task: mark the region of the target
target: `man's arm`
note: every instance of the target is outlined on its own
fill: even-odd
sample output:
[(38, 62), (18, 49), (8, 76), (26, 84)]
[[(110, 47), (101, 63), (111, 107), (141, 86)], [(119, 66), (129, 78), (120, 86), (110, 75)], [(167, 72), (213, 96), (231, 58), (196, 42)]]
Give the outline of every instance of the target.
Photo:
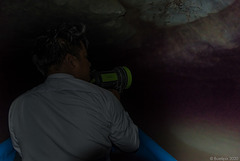
[(9, 111), (8, 118), (9, 121), (8, 121), (10, 136), (11, 136), (12, 144), (15, 150), (21, 155), (21, 151), (19, 145), (18, 140), (14, 132), (14, 125), (16, 121), (17, 120), (13, 120), (16, 118), (13, 117), (14, 113), (14, 112), (13, 110), (16, 104), (16, 100), (11, 106)]
[(112, 124), (111, 129), (111, 133), (110, 138), (114, 145), (118, 147), (121, 150), (127, 152), (133, 152), (137, 150), (138, 150), (140, 142), (139, 139), (138, 127), (135, 125), (129, 115), (124, 109), (122, 105), (116, 97), (112, 97), (112, 102), (110, 103), (109, 112), (110, 119)]

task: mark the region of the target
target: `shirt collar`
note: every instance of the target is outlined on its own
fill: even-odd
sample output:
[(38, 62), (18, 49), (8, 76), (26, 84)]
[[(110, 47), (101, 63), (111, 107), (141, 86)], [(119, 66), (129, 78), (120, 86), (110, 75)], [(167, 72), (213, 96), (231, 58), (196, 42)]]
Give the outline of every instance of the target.
[(47, 79), (51, 79), (60, 78), (75, 78), (73, 75), (65, 73), (54, 73), (56, 74), (52, 74), (47, 77)]

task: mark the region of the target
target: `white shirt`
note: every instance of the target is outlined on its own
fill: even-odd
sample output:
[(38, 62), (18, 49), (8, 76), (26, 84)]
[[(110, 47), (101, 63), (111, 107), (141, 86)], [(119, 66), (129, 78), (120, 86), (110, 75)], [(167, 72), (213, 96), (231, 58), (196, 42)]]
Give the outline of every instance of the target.
[(139, 140), (138, 129), (120, 103), (116, 97), (109, 91), (88, 82), (75, 78), (71, 75), (60, 73), (51, 75), (47, 78), (45, 82), (20, 96), (12, 103), (9, 113), (9, 127), (12, 141), (15, 149), (22, 157), (23, 161), (81, 161), (108, 158), (112, 145), (112, 143), (124, 151), (129, 152), (137, 150), (139, 146)]

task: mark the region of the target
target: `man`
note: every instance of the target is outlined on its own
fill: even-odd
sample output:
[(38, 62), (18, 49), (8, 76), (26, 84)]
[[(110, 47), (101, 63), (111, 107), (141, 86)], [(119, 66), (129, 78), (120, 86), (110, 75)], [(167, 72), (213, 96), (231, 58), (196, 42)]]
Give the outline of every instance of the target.
[(57, 28), (49, 31), (46, 35), (40, 37), (36, 49), (33, 59), (39, 70), (47, 77), (44, 83), (38, 86), (18, 97), (12, 104), (9, 113), (9, 127), (12, 141), (15, 149), (21, 156), (23, 161), (79, 161), (102, 160), (109, 160), (109, 154), (113, 145), (126, 152), (133, 152), (137, 150), (139, 146), (139, 142), (138, 129), (122, 106), (118, 99), (109, 91), (88, 82), (90, 79), (90, 63), (87, 58), (87, 49), (88, 44), (85, 35), (85, 26), (72, 26), (64, 24)]

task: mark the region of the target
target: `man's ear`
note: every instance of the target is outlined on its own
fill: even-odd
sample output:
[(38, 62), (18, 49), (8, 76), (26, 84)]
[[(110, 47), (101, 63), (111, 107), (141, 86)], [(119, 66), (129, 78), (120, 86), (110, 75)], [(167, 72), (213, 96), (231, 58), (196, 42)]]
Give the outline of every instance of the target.
[(76, 65), (77, 61), (76, 63), (76, 57), (68, 53), (69, 54), (66, 54), (64, 61), (65, 64), (74, 68), (77, 64)]

